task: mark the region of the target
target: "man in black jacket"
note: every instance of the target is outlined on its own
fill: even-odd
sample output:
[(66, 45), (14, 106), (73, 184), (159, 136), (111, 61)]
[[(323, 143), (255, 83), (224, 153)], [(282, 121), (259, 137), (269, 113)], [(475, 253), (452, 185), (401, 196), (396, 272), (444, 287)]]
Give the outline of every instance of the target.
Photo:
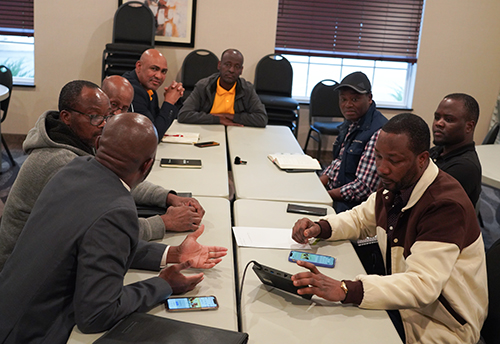
[(161, 108), (159, 107), (157, 91), (164, 82), (168, 68), (166, 58), (158, 51), (154, 49), (147, 49), (141, 56), (140, 60), (136, 62), (136, 66), (135, 70), (124, 73), (123, 76), (130, 81), (134, 89), (134, 98), (132, 104), (132, 111), (145, 115), (152, 121), (158, 133), (159, 141), (161, 139), (176, 117), (177, 119), (178, 110), (175, 104), (178, 100), (183, 95), (184, 89), (181, 83), (174, 81), (169, 86), (164, 88), (163, 96), (164, 100)]
[(481, 178), (482, 174), (481, 167), (473, 139), (475, 127), (477, 123), (479, 115), (479, 106), (476, 100), (470, 95), (459, 93), (454, 93), (446, 96), (440, 103), (434, 115), (434, 119), (432, 129), (434, 138), (433, 142), (436, 146), (430, 149), (430, 156), (439, 168), (451, 175), (458, 180), (466, 192), (475, 207), (481, 192)]

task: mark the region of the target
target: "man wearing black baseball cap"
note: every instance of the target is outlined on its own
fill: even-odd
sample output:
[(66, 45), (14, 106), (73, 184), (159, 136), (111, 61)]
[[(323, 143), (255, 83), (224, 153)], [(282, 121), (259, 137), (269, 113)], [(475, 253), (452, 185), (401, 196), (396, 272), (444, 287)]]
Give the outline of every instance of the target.
[(320, 178), (334, 201), (337, 213), (350, 209), (367, 199), (370, 194), (375, 191), (378, 181), (375, 164), (374, 148), (380, 129), (388, 120), (376, 109), (375, 103), (372, 99), (371, 85), (366, 75), (361, 72), (355, 72), (346, 76), (337, 87), (339, 91), (339, 103), (341, 111), (346, 120), (339, 128), (340, 132), (333, 146), (333, 161), (323, 172)]

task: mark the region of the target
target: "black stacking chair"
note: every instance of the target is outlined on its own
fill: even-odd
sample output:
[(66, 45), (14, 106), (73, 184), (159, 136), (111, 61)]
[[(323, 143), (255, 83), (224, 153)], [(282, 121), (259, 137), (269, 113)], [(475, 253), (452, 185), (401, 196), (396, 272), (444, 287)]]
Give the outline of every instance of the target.
[(498, 135), (499, 131), (500, 128), (499, 123), (496, 123), (488, 132), (483, 141), (482, 144), (494, 144)]
[[(7, 66), (1, 65), (0, 68), (0, 84), (6, 86), (9, 90), (8, 97), (0, 102), (0, 108), (2, 112), (1, 123), (3, 123), (6, 118), (11, 96), (13, 85), (13, 79), (11, 71)], [(5, 140), (2, 133), (1, 137), (1, 141), (13, 166), (17, 165), (13, 158)]]
[(297, 137), (298, 121), (298, 102), (292, 96), (293, 69), (289, 61), (281, 55), (275, 54), (269, 54), (262, 58), (258, 63), (256, 68), (254, 84), (256, 91), (268, 114), (268, 124), (283, 125), (290, 127)]
[(195, 85), (199, 80), (218, 72), (218, 65), (219, 59), (215, 54), (208, 50), (203, 49), (199, 49), (193, 51), (187, 55), (183, 62), (181, 69), (181, 80), (185, 89), (183, 99), (185, 100), (193, 90)]
[[(318, 143), (317, 157), (319, 160), (322, 146), (322, 135), (338, 135), (339, 131), (338, 127), (343, 123), (344, 118), (340, 110), (338, 90), (334, 90), (338, 82), (329, 79), (325, 79), (316, 84), (312, 91), (310, 96), (309, 115), (310, 128), (303, 151), (306, 151), (308, 146), (309, 140), (311, 138)], [(314, 120), (318, 118), (318, 122)]]
[(153, 14), (149, 7), (138, 1), (130, 1), (121, 5), (115, 13), (114, 19), (112, 43), (108, 44), (103, 52), (102, 63), (102, 79), (110, 75), (120, 75), (135, 68), (135, 64), (146, 49), (154, 48), (155, 36), (155, 19)]

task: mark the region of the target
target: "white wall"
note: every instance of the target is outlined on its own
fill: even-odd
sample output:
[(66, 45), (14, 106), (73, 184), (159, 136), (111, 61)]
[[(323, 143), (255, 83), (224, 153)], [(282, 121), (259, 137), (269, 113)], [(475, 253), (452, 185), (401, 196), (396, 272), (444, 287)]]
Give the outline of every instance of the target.
[[(476, 141), (480, 143), (486, 133), (500, 87), (500, 21), (498, 17), (500, 2), (496, 0), (440, 0), (426, 1), (413, 105), (414, 113), (419, 114), (430, 124), (435, 109), (443, 96), (453, 92), (464, 92), (473, 95), (480, 103), (481, 115), (476, 134)], [(37, 0), (35, 4), (35, 76), (36, 88), (31, 89), (15, 87), (8, 118), (2, 125), (2, 132), (26, 134), (43, 111), (57, 108), (57, 97), (62, 86), (68, 81), (79, 78), (100, 83), (102, 50), (111, 39), (113, 15), (119, 3), (115, 0), (57, 1)], [(261, 57), (274, 51), (274, 43), (278, 0), (198, 0), (196, 24), (195, 49), (203, 48), (208, 49), (219, 55), (224, 49), (232, 47), (240, 49), (245, 56), (244, 77), (252, 82), (256, 64)], [(169, 67), (168, 82), (176, 77), (184, 57), (193, 49), (158, 46), (168, 59)], [(307, 125), (303, 125), (298, 132), (302, 136), (307, 135)], [(302, 122), (307, 123), (307, 110), (301, 112)], [(389, 117), (400, 111), (382, 111)]]
[[(37, 119), (46, 109), (57, 109), (58, 92), (68, 81), (76, 79), (86, 79), (99, 84), (101, 79), (102, 52), (106, 43), (111, 43), (113, 18), (118, 5), (118, 0), (74, 0), (62, 1), (36, 0), (35, 7), (35, 88), (27, 88), (15, 87), (10, 105), (8, 118), (2, 125), (2, 132), (9, 133), (26, 134), (34, 125)], [(274, 51), (274, 45), (278, 0), (198, 0), (194, 49), (207, 49), (218, 55), (227, 48), (238, 48), (245, 57), (243, 76), (252, 81), (256, 64), (261, 57)], [(193, 49), (164, 46), (156, 46), (167, 58), (169, 68), (166, 83), (170, 83), (176, 77), (185, 56)]]

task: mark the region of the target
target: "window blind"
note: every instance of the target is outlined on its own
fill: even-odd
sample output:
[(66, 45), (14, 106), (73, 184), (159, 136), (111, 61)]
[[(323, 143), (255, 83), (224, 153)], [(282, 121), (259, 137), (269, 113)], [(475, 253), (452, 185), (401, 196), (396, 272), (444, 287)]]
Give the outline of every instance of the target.
[(350, 58), (373, 59), (395, 61), (416, 62), (423, 6), (423, 0), (279, 0), (278, 17), (276, 39), (276, 53)]
[(0, 35), (9, 35), (32, 36), (34, 35), (34, 5), (33, 0), (0, 0)]

